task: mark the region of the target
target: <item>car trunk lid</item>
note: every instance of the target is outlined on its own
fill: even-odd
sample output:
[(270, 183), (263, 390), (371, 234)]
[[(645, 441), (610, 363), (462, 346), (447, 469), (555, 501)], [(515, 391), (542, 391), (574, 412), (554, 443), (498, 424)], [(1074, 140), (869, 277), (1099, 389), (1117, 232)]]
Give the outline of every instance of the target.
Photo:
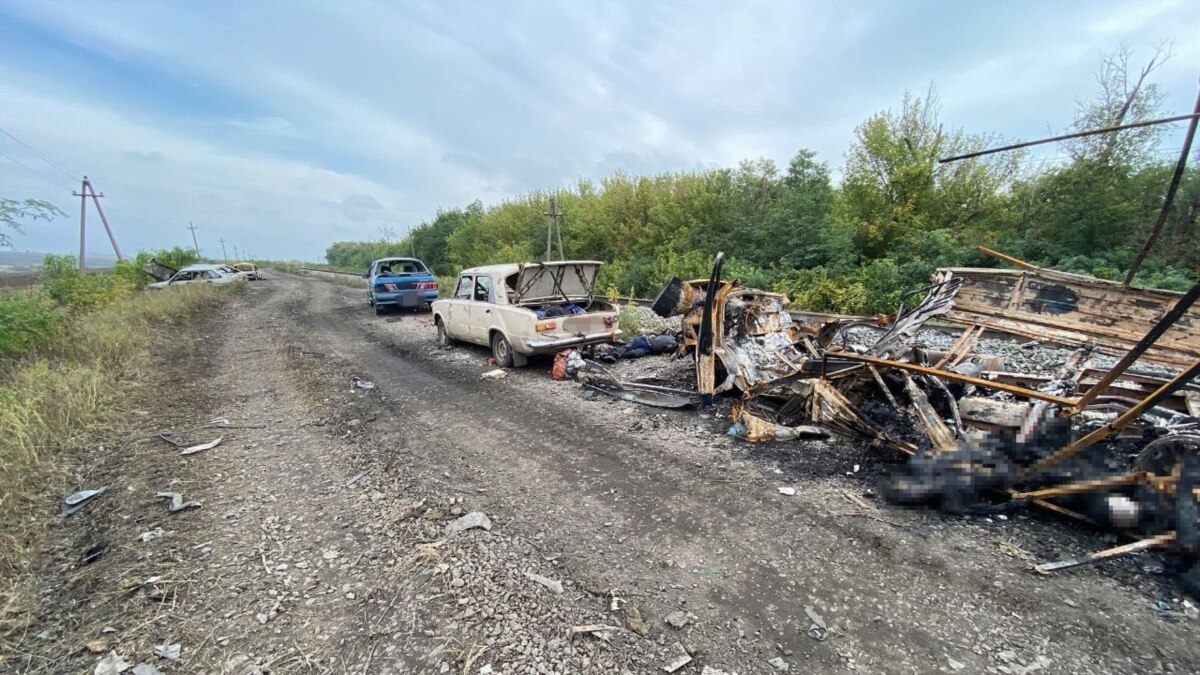
[(524, 306), (557, 303), (569, 303), (590, 304), (594, 298), (594, 287), (598, 271), (602, 263), (597, 261), (557, 261), (555, 262), (531, 263), (522, 264), (518, 271), (515, 286), (515, 304)]

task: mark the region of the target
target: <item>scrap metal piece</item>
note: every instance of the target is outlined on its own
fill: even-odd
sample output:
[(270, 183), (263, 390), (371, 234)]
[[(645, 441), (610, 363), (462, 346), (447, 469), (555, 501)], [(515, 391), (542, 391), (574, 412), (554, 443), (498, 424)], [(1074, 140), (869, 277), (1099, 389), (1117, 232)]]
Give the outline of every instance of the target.
[(225, 436), (221, 436), (212, 441), (195, 445), (182, 449), (180, 453), (182, 455), (188, 455), (217, 447), (223, 440)]
[(786, 426), (770, 422), (749, 412), (744, 405), (735, 405), (732, 410), (732, 417), (735, 423), (728, 433), (750, 442), (823, 439), (830, 437), (829, 432), (820, 427), (810, 425)]
[(168, 499), (168, 512), (175, 513), (192, 508), (202, 508), (202, 502), (198, 501), (184, 501), (182, 494), (177, 492), (159, 492), (154, 496), (162, 498)]
[(913, 404), (913, 412), (918, 423), (926, 432), (931, 442), (932, 447), (938, 451), (954, 450), (958, 447), (955, 435), (943, 422), (931, 405), (925, 392), (918, 388), (912, 378), (906, 373), (902, 373), (905, 383), (905, 388), (908, 395)]
[(933, 282), (927, 289), (927, 294), (920, 304), (905, 313), (903, 304), (897, 314), (897, 318), (888, 331), (870, 348), (869, 353), (878, 356), (890, 354), (901, 340), (911, 339), (922, 325), (931, 318), (948, 313), (954, 306), (955, 298), (963, 284), (963, 279), (955, 277), (951, 271), (939, 270), (933, 275)]
[(918, 447), (911, 443), (895, 438), (863, 417), (844, 395), (826, 380), (816, 380), (813, 385), (813, 392), (811, 398), (811, 418), (819, 425), (840, 435), (873, 444), (884, 444), (906, 454), (913, 455), (918, 451)]
[(75, 513), (86, 506), (91, 500), (107, 491), (107, 486), (94, 489), (90, 489), (78, 491), (64, 498), (60, 517), (65, 518)]
[(1098, 562), (1158, 547), (1166, 546), (1175, 540), (1176, 536), (1175, 532), (1168, 532), (1131, 543), (1096, 552), (1077, 558), (1072, 558), (1060, 561), (1045, 563), (1034, 566), (1033, 570), (1041, 574), (1047, 575), (1053, 572)]

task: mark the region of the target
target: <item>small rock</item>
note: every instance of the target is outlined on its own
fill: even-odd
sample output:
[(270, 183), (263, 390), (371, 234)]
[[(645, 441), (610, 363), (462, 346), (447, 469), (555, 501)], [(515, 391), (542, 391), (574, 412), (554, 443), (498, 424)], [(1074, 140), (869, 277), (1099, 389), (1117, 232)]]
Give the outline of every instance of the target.
[(778, 492), (783, 495), (790, 496), (795, 496), (797, 490), (793, 487), (779, 487)]
[(472, 529), (480, 528), (486, 531), (491, 531), (492, 523), (486, 514), (477, 511), (471, 512), (449, 523), (446, 528), (447, 534), (453, 534)]
[(159, 669), (149, 664), (142, 663), (135, 666), (132, 670), (132, 675), (163, 675)]
[(649, 625), (641, 615), (636, 606), (628, 605), (624, 609), (626, 626), (639, 635), (645, 637), (649, 631)]
[(106, 640), (100, 639), (96, 639), (89, 641), (85, 644), (85, 648), (92, 653), (103, 653), (108, 650), (108, 644)]
[(786, 672), (790, 670), (790, 665), (781, 657), (776, 657), (769, 660), (766, 662), (777, 670), (777, 671)]
[(666, 615), (664, 621), (669, 625), (677, 629), (681, 629), (686, 626), (689, 622), (687, 615), (683, 610), (676, 610)]
[(952, 670), (956, 671), (961, 670), (966, 666), (962, 663), (955, 660), (951, 657), (947, 655), (948, 664)]

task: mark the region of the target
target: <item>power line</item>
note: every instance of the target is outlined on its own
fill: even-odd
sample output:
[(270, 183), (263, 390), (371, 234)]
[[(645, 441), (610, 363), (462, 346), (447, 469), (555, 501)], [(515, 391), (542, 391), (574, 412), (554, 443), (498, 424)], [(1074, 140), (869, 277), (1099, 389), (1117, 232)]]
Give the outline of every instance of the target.
[(60, 163), (50, 158), (2, 127), (0, 127), (0, 131), (19, 144), (28, 150), (48, 164), (62, 172), (72, 181), (78, 180), (82, 173), (74, 171)]
[(61, 183), (32, 168), (11, 156), (0, 151), (0, 156), (2, 156), (30, 172), (40, 177), (50, 183), (70, 192), (74, 188), (65, 186)]

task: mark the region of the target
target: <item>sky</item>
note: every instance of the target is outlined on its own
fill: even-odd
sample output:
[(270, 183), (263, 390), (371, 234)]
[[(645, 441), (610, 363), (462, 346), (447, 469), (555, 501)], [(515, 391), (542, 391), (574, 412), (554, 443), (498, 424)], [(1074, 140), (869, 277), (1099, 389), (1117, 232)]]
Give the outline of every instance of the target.
[[(1190, 112), (1200, 73), (1200, 6), (1195, 0), (810, 2), (622, 1), (463, 2), (184, 0), (109, 0), (97, 3), (48, 0), (0, 0), (0, 197), (47, 199), (69, 215), (50, 222), (29, 223), (14, 242), (16, 249), (78, 253), (79, 177), (89, 175), (124, 252), (191, 244), (190, 221), (203, 255), (221, 257), (221, 238), (229, 255), (318, 261), (333, 241), (378, 239), (384, 227), (402, 234), (442, 210), (600, 178), (618, 170), (638, 174), (735, 166), (742, 159), (768, 157), (783, 165), (801, 148), (811, 148), (837, 173), (856, 126), (873, 113), (896, 107), (906, 92), (938, 88), (944, 125), (1027, 140), (1062, 131), (1073, 119), (1076, 103), (1095, 92), (1094, 72), (1103, 54), (1127, 45), (1140, 63), (1164, 40), (1173, 40), (1173, 56), (1152, 78), (1166, 92), (1165, 113)], [(90, 205), (88, 250), (112, 251)], [(1164, 155), (1181, 144), (1181, 125), (1164, 135)]]

